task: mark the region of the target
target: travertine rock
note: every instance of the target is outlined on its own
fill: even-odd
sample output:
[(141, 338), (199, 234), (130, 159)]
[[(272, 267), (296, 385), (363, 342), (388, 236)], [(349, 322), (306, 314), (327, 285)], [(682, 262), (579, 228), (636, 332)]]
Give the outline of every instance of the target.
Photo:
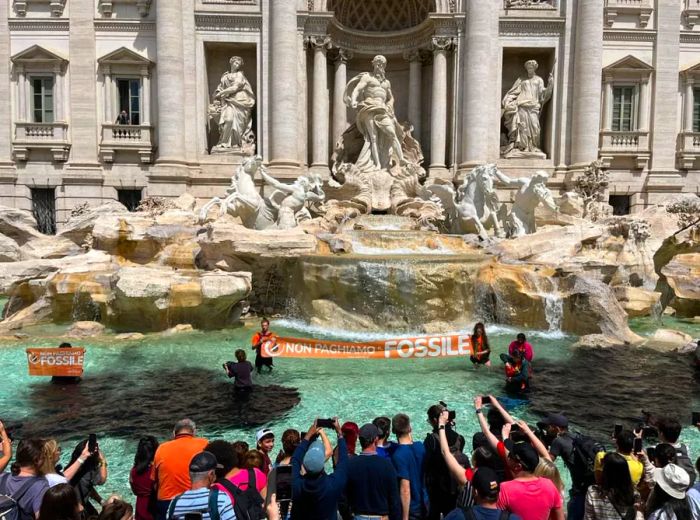
[(36, 228), (36, 221), (31, 213), (23, 210), (4, 206), (0, 206), (0, 234), (5, 236), (15, 241), (20, 246), (32, 239), (43, 236)]
[(62, 236), (49, 236), (44, 235), (28, 240), (21, 248), (21, 260), (62, 258), (68, 256), (78, 255), (84, 253), (83, 249), (67, 238)]
[(105, 329), (104, 325), (98, 322), (92, 321), (76, 321), (67, 332), (67, 337), (79, 338), (99, 336), (104, 333)]
[(129, 213), (126, 207), (117, 201), (108, 201), (98, 206), (93, 207), (84, 213), (70, 218), (57, 235), (70, 239), (79, 246), (83, 244), (88, 234), (92, 233), (93, 228), (98, 219), (110, 215), (124, 215)]
[(0, 234), (0, 262), (15, 262), (20, 260), (21, 256), (20, 247), (15, 241), (8, 237), (4, 235)]
[(641, 288), (626, 286), (616, 286), (612, 288), (615, 296), (629, 317), (647, 316), (651, 314), (653, 308), (659, 301), (662, 294)]
[(663, 267), (661, 271), (665, 277), (669, 288), (673, 291), (674, 296), (671, 304), (676, 311), (676, 315), (684, 317), (692, 317), (700, 315), (700, 253), (688, 253), (674, 256), (672, 260)]
[(650, 344), (661, 344), (665, 346), (672, 346), (678, 348), (684, 347), (692, 341), (693, 337), (681, 331), (670, 329), (657, 329), (647, 342)]
[(558, 200), (559, 210), (562, 214), (577, 217), (582, 217), (584, 210), (584, 202), (581, 196), (575, 192), (565, 192)]

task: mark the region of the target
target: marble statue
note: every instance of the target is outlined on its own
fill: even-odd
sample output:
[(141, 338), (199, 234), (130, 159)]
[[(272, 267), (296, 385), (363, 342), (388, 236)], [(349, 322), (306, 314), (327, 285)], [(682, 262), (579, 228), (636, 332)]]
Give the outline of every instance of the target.
[(510, 178), (503, 176), (498, 178), (506, 185), (518, 188), (512, 206), (505, 219), (506, 237), (513, 238), (536, 232), (535, 211), (536, 207), (541, 203), (553, 211), (558, 211), (558, 207), (551, 192), (546, 186), (548, 175), (545, 171), (536, 171), (532, 177)]
[[(269, 175), (262, 164), (262, 156), (256, 155), (248, 158), (240, 165), (233, 176), (225, 198), (215, 197), (200, 209), (199, 222), (205, 222), (212, 207), (219, 205), (221, 217), (226, 213), (239, 218), (245, 227), (258, 230), (273, 228), (284, 229), (295, 227), (298, 223), (312, 217), (306, 204), (324, 201), (325, 196), (322, 189), (322, 181), (317, 175), (301, 176), (291, 186), (281, 183)], [(255, 176), (258, 171), (262, 175), (262, 180), (276, 189), (269, 197), (262, 197), (255, 185)]]
[(527, 77), (518, 78), (502, 100), (502, 115), (507, 131), (507, 144), (502, 150), (502, 157), (508, 158), (517, 157), (528, 157), (547, 158), (540, 148), (541, 133), (540, 118), (542, 106), (551, 98), (553, 90), (553, 74), (550, 73), (547, 85), (545, 86), (543, 79), (535, 73), (539, 64), (534, 60), (529, 60), (524, 64), (527, 71)]
[(357, 110), (355, 125), (364, 138), (364, 144), (355, 163), (362, 170), (387, 170), (391, 167), (392, 156), (396, 164), (401, 165), (406, 163), (402, 150), (403, 128), (396, 118), (394, 111), (394, 99), (390, 83), (385, 74), (387, 60), (384, 56), (378, 55), (372, 61), (373, 71), (359, 74), (349, 81), (344, 94), (344, 102), (350, 107)]
[(493, 229), (496, 237), (502, 237), (504, 233), (498, 219), (499, 201), (494, 185), (496, 179), (500, 180), (509, 179), (499, 171), (494, 164), (476, 166), (465, 178), (456, 191), (451, 183), (438, 183), (431, 185), (428, 189), (433, 193), (438, 196), (447, 210), (448, 232), (458, 234), (476, 233), (484, 242), (489, 239), (487, 229)]
[(220, 82), (213, 95), (213, 102), (208, 110), (211, 117), (218, 117), (219, 141), (212, 149), (212, 153), (233, 153), (237, 152), (252, 153), (255, 139), (252, 129), (252, 111), (256, 101), (252, 87), (240, 69), (243, 65), (243, 59), (235, 55), (229, 60), (230, 70), (222, 75)]

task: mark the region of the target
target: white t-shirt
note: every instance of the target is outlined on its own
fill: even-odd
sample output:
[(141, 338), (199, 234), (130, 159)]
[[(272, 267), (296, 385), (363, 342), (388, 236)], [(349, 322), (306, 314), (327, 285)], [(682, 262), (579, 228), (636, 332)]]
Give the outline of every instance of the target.
[(66, 484), (68, 483), (67, 479), (64, 476), (54, 473), (50, 474), (46, 474), (45, 477), (48, 482), (49, 486), (49, 487), (53, 487), (59, 484)]

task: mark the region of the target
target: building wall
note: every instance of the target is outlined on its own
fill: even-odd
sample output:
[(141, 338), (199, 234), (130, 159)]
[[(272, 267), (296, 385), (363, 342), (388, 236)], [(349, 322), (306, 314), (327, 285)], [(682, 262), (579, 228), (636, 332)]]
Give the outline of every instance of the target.
[[(143, 189), (144, 195), (175, 196), (190, 190), (199, 200), (222, 194), (241, 156), (210, 155), (211, 139), (206, 106), (230, 55), (244, 55), (244, 70), (256, 92), (255, 125), (257, 150), (277, 177), (290, 180), (307, 171), (316, 156), (324, 158), (317, 170), (328, 176), (335, 140), (333, 129), (339, 115), (350, 125), (353, 113), (333, 110), (339, 51), (352, 53), (346, 64), (346, 79), (369, 69), (372, 57), (379, 52), (387, 56), (399, 120), (409, 120), (412, 91), (410, 60), (419, 55), (418, 137), (426, 157), (425, 168), (435, 162), (433, 146), (444, 147), (445, 164), (430, 171), (431, 175), (459, 177), (479, 162), (496, 162), (508, 176), (528, 175), (537, 168), (548, 171), (553, 189), (567, 190), (584, 163), (602, 158), (612, 173), (611, 194), (630, 195), (633, 212), (679, 191), (700, 193), (700, 134), (694, 137), (687, 127), (688, 82), (700, 85), (694, 67), (700, 67), (700, 15), (687, 0), (641, 0), (636, 8), (619, 8), (617, 0), (603, 0), (603, 10), (588, 9), (584, 0), (547, 0), (537, 9), (508, 7), (514, 0), (431, 2), (431, 14), (417, 26), (386, 34), (374, 34), (339, 25), (330, 9), (347, 1), (235, 0), (176, 0), (181, 7), (177, 18), (156, 0), (66, 0), (62, 11), (46, 0), (26, 2), (9, 1), (0, 6), (0, 169), (0, 204), (31, 209), (31, 187), (55, 187), (58, 225), (66, 221), (73, 205), (117, 198), (117, 189)], [(540, 63), (539, 75), (554, 74), (554, 94), (542, 111), (544, 159), (501, 159), (500, 99), (522, 70), (522, 61), (535, 57)], [(62, 70), (64, 90), (59, 102), (67, 131), (55, 146), (43, 138), (19, 139), (20, 69), (35, 70)], [(138, 149), (104, 145), (117, 114), (105, 70), (147, 71), (150, 91), (149, 128), (137, 140)], [(645, 103), (648, 130), (630, 139), (591, 134), (592, 123), (606, 133), (606, 76), (618, 84), (632, 76), (649, 82)], [(312, 113), (324, 98), (328, 104), (326, 136), (319, 140)], [(313, 77), (316, 52), (326, 53), (326, 79)], [(447, 103), (446, 120), (436, 120), (435, 100)], [(442, 44), (447, 57), (445, 71), (434, 68)], [(576, 102), (583, 95), (600, 103), (599, 111)], [(584, 36), (602, 28), (602, 41), (588, 42)], [(434, 80), (444, 73), (445, 92), (434, 89)], [(127, 53), (106, 64), (101, 59), (125, 49)], [(603, 76), (602, 82), (591, 90), (590, 77)], [(328, 35), (325, 47), (318, 51), (318, 38)], [(185, 71), (177, 78), (161, 71)], [(599, 142), (598, 150), (583, 143)], [(434, 128), (445, 136), (435, 140)]]

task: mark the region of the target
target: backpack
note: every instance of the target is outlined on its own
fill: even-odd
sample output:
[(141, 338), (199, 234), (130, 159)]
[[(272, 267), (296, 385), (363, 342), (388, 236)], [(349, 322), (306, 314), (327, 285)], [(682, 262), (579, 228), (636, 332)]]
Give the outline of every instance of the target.
[(687, 472), (690, 478), (690, 488), (694, 485), (697, 475), (695, 471), (693, 463), (688, 454), (688, 450), (686, 444), (680, 444), (678, 448), (676, 448), (676, 457), (677, 465), (683, 469)]
[(248, 488), (244, 491), (227, 479), (222, 479), (216, 482), (223, 486), (234, 498), (234, 510), (237, 520), (265, 520), (266, 516), (263, 510), (264, 501), (256, 487), (256, 479), (254, 469), (248, 469)]
[(210, 520), (220, 520), (220, 517), (218, 507), (218, 495), (219, 491), (216, 489), (212, 489), (209, 494), (208, 504), (206, 509), (191, 510), (183, 512), (182, 515), (175, 516), (174, 514), (177, 503), (184, 494), (179, 495), (172, 500), (168, 508), (167, 516), (167, 520), (182, 520), (189, 514), (209, 515)]
[(0, 520), (13, 520), (34, 519), (33, 513), (24, 511), (19, 503), (22, 498), (30, 488), (36, 481), (36, 478), (28, 478), (24, 484), (13, 494), (7, 493), (7, 484), (11, 473), (4, 473), (0, 478)]
[(572, 437), (573, 444), (572, 457), (572, 464), (570, 470), (573, 488), (579, 491), (584, 491), (591, 485), (595, 483), (595, 461), (598, 453), (605, 451), (604, 445), (592, 438), (576, 432)]
[[(477, 520), (476, 516), (473, 511), (471, 507), (469, 508), (460, 507), (461, 510), (464, 516), (465, 520)], [(502, 510), (500, 513), (499, 520), (508, 520), (512, 514), (506, 510)]]

